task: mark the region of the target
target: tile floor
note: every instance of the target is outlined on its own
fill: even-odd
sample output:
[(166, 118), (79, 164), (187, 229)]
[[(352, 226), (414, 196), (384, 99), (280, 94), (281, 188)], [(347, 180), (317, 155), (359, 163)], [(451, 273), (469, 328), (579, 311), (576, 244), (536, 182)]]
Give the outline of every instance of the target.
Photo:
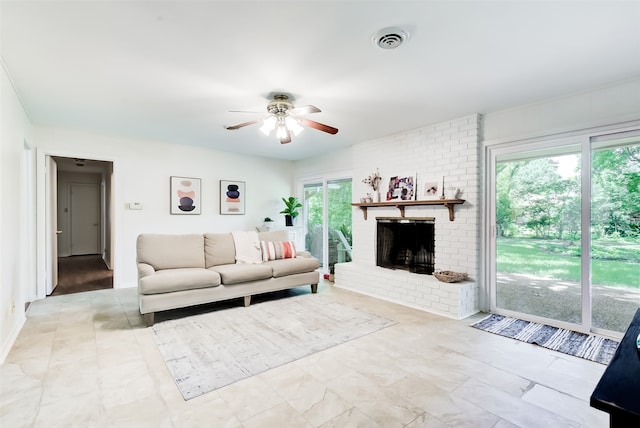
[(608, 416), (588, 406), (589, 397), (605, 366), (470, 328), (469, 324), (483, 314), (459, 322), (342, 290), (326, 284), (320, 287), (320, 293), (332, 293), (339, 300), (399, 322), (393, 326), (184, 402), (137, 310), (136, 289), (104, 290), (48, 298), (31, 304), (25, 325), (5, 363), (0, 368), (0, 427), (413, 427), (608, 427)]

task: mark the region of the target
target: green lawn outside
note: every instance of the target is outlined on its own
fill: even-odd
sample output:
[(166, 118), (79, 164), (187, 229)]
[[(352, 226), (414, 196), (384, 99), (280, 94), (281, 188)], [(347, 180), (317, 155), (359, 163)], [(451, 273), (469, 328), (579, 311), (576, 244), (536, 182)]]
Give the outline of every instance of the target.
[[(497, 243), (497, 272), (528, 274), (562, 280), (580, 281), (580, 270), (579, 243), (556, 240), (545, 240), (529, 238), (498, 238)], [(620, 239), (616, 241), (610, 240), (594, 241), (592, 253), (597, 258), (592, 261), (592, 284), (597, 285), (610, 285), (640, 288), (640, 242)]]

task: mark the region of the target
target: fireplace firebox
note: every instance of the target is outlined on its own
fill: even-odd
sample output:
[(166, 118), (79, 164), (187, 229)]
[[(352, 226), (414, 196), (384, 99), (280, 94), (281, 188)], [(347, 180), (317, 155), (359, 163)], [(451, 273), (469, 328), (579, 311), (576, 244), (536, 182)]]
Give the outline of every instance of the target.
[(400, 269), (407, 270), (413, 273), (430, 275), (434, 272), (435, 258), (435, 219), (431, 217), (412, 218), (408, 217), (397, 218), (377, 217), (377, 241), (376, 262), (377, 266), (392, 269)]

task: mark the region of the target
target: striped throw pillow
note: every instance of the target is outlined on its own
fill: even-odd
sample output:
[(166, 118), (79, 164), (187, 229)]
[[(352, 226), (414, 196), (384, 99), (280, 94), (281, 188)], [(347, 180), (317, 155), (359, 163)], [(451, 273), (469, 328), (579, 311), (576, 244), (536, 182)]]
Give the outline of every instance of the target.
[(269, 241), (261, 241), (260, 244), (262, 255), (262, 260), (266, 262), (266, 261), (290, 258), (295, 258), (297, 254), (296, 251), (294, 242), (288, 241), (273, 242)]

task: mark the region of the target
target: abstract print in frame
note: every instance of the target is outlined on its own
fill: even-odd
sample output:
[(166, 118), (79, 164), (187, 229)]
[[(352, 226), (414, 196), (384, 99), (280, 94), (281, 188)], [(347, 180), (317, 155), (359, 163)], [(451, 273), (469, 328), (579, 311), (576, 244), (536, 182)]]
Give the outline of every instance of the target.
[(245, 201), (246, 197), (245, 188), (245, 182), (228, 180), (220, 180), (220, 214), (225, 215), (241, 215), (245, 214)]
[(170, 179), (170, 213), (182, 215), (197, 215), (201, 214), (201, 179), (185, 177), (171, 176)]

